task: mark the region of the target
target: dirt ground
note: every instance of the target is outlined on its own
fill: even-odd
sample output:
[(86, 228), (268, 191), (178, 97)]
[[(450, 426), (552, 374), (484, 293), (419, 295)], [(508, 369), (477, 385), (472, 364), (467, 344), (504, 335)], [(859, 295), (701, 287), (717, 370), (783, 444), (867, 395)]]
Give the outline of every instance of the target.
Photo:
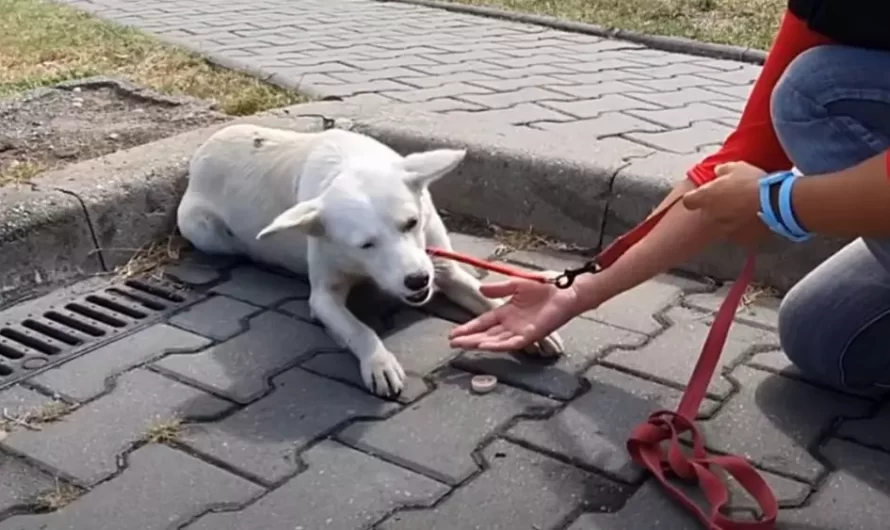
[(154, 141), (226, 119), (226, 115), (216, 109), (212, 103), (190, 98), (169, 97), (117, 80), (106, 78), (93, 78), (61, 84), (52, 88), (35, 90), (13, 99), (0, 100), (0, 185), (26, 181), (40, 172)]

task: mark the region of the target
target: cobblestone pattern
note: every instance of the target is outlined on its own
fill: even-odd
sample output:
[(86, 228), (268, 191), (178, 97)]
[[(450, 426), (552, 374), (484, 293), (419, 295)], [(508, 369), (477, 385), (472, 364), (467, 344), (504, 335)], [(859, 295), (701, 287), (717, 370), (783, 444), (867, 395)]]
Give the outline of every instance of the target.
[[(377, 315), (374, 323), (415, 379), (417, 388), (397, 401), (380, 400), (362, 388), (351, 355), (332, 346), (323, 330), (299, 310), (308, 293), (303, 281), (248, 266), (213, 269), (184, 262), (168, 273), (208, 296), (163, 322), (125, 337), (0, 393), (0, 530), (138, 528), (153, 529), (256, 528), (281, 529), (522, 528), (588, 530), (622, 530), (652, 526), (693, 530), (699, 527), (629, 460), (624, 444), (631, 429), (655, 409), (676, 407), (690, 365), (701, 344), (701, 333), (725, 291), (691, 279), (663, 276), (578, 320), (566, 332), (568, 354), (560, 362), (544, 364), (518, 356), (496, 357), (447, 349), (443, 337), (459, 314), (442, 306)], [(784, 367), (775, 344), (775, 301), (766, 297), (740, 312), (726, 351), (723, 381), (700, 408), (700, 422), (711, 449), (749, 456), (763, 472), (780, 501), (782, 530), (879, 529), (890, 514), (886, 476), (890, 460), (886, 424), (890, 408), (868, 398), (837, 393), (813, 386)], [(500, 259), (542, 268), (566, 265), (571, 256), (516, 251)], [(468, 386), (475, 372), (496, 372), (502, 380), (495, 392), (478, 396)], [(455, 246), (485, 256), (496, 248), (491, 241), (456, 234)], [(755, 504), (734, 484), (731, 507), (739, 516), (754, 516)], [(152, 501), (133, 503), (138, 495)]]
[(657, 150), (648, 156), (658, 158), (693, 153), (721, 141), (738, 118), (746, 96), (761, 69), (753, 65), (654, 50), (635, 44), (537, 26), (416, 6), (367, 0), (259, 0), (248, 4), (214, 0), (146, 0), (137, 4), (125, 0), (64, 0), (100, 16), (143, 29), (211, 55), (248, 66), (264, 77), (271, 76), (312, 90), (320, 95), (348, 100), (396, 104), (443, 114), (473, 114), (499, 123), (590, 136), (591, 140), (617, 136)]

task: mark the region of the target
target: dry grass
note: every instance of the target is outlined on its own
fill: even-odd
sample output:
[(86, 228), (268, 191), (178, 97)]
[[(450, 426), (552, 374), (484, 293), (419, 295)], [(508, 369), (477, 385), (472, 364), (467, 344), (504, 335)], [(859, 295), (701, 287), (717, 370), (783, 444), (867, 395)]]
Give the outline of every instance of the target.
[(769, 48), (787, 0), (449, 0), (455, 3), (494, 7), (516, 11), (546, 15), (651, 34), (678, 36), (709, 42), (737, 45), (765, 50)]
[(39, 496), (36, 500), (38, 510), (43, 511), (54, 511), (60, 509), (74, 501), (81, 494), (80, 490), (72, 486), (59, 482), (57, 479), (54, 490), (47, 492)]
[(167, 443), (176, 441), (180, 438), (182, 427), (182, 422), (178, 419), (171, 419), (158, 422), (149, 427), (143, 439), (148, 443)]
[(134, 252), (130, 259), (124, 264), (115, 269), (114, 273), (115, 280), (120, 281), (131, 278), (148, 276), (160, 279), (163, 267), (179, 261), (183, 251), (190, 247), (188, 242), (178, 234), (178, 230), (161, 241), (154, 241), (138, 249), (113, 249), (118, 251), (130, 250)]
[(43, 425), (58, 421), (74, 410), (73, 406), (61, 401), (52, 401), (41, 406), (28, 409), (15, 413), (10, 413), (7, 409), (3, 409), (0, 415), (0, 432), (9, 432), (17, 426), (36, 431), (42, 430)]
[(211, 65), (198, 56), (164, 44), (152, 37), (133, 29), (105, 22), (69, 7), (36, 0), (0, 0), (0, 97), (68, 80), (97, 75), (122, 77), (165, 93), (180, 94), (217, 101), (223, 111), (231, 115), (247, 115), (269, 109), (297, 103), (303, 100), (301, 96), (267, 84), (249, 76)]

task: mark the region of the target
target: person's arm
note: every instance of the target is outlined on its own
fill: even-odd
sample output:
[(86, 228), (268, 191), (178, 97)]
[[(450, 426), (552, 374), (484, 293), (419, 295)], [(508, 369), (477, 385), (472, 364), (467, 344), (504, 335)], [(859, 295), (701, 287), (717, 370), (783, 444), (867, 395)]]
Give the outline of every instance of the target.
[(797, 179), (792, 190), (791, 201), (795, 216), (804, 229), (814, 233), (842, 237), (868, 237), (885, 238), (890, 237), (890, 150), (846, 170), (830, 174), (811, 176)]
[[(737, 128), (727, 137), (721, 149), (692, 168), (685, 179), (675, 187), (658, 208), (662, 208), (678, 197), (702, 184), (715, 178), (714, 169), (719, 164), (732, 161), (745, 161), (769, 171), (791, 168), (791, 163), (778, 140), (770, 117), (770, 99), (774, 88), (789, 64), (800, 54), (810, 48), (830, 42), (827, 38), (811, 31), (803, 21), (786, 11), (772, 48), (744, 109)], [(678, 202), (665, 216), (652, 232), (601, 274), (580, 276), (575, 284), (581, 306), (594, 307), (631, 288), (685, 262), (719, 239), (723, 235), (714, 227), (705, 221), (701, 212), (692, 212)]]

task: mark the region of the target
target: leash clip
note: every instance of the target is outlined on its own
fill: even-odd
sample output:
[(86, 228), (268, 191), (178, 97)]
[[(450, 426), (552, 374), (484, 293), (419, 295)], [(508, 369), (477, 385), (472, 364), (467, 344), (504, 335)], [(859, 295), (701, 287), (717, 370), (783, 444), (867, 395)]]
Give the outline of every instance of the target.
[(582, 266), (572, 269), (565, 269), (562, 274), (553, 279), (552, 282), (555, 286), (561, 289), (566, 289), (572, 286), (576, 278), (583, 274), (596, 274), (603, 270), (597, 260), (586, 261)]

